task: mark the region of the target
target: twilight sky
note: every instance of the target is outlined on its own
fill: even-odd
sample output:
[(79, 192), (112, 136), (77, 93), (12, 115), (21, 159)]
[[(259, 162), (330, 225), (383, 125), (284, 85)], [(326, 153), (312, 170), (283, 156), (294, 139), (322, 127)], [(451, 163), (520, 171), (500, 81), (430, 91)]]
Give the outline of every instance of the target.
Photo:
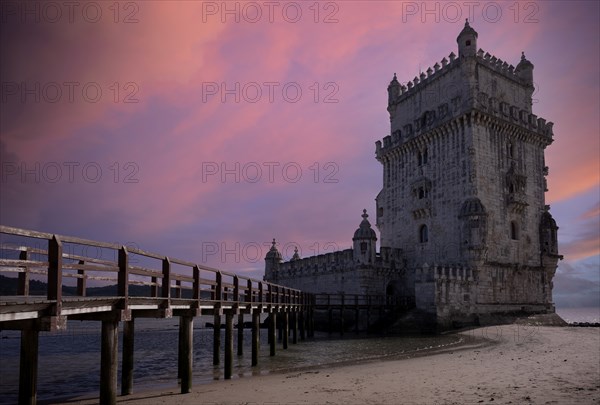
[(195, 2), (191, 1), (77, 2), (73, 7), (60, 2), (0, 3), (1, 224), (136, 246), (164, 254), (261, 278), (270, 239), (276, 237), (287, 260), (297, 244), (303, 257), (349, 247), (363, 208), (374, 213), (374, 199), (382, 185), (382, 168), (374, 158), (375, 142), (389, 134), (386, 88), (395, 71), (401, 83), (410, 80), (457, 49), (456, 38), (467, 17), (479, 34), (478, 47), (516, 66), (522, 50), (534, 65), (534, 113), (554, 123), (555, 142), (546, 150), (546, 162), (550, 169), (546, 199), (559, 226), (560, 253), (565, 255), (555, 278), (555, 301), (559, 307), (600, 306), (600, 173), (599, 2), (403, 2), (399, 1)]

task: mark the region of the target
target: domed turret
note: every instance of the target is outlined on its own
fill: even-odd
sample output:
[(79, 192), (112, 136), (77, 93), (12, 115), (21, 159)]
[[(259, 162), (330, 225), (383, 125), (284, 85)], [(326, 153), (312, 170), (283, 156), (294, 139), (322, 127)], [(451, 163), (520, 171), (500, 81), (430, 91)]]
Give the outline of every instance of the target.
[(458, 54), (459, 58), (468, 57), (475, 57), (477, 50), (477, 41), (478, 33), (469, 25), (468, 18), (465, 22), (465, 25), (463, 29), (460, 33), (457, 38), (458, 48)]
[(265, 277), (264, 277), (266, 281), (277, 282), (279, 266), (282, 261), (282, 257), (281, 253), (277, 250), (276, 245), (276, 241), (277, 240), (273, 239), (271, 248), (267, 253), (265, 257)]
[(533, 71), (534, 65), (530, 61), (526, 59), (523, 51), (522, 54), (521, 59), (519, 63), (516, 67), (515, 72), (523, 82), (533, 87)]
[(360, 224), (358, 229), (355, 231), (353, 239), (353, 254), (354, 260), (364, 264), (373, 264), (375, 261), (375, 252), (377, 237), (375, 232), (371, 227), (371, 223), (367, 220), (368, 216), (364, 208), (362, 216), (363, 219)]

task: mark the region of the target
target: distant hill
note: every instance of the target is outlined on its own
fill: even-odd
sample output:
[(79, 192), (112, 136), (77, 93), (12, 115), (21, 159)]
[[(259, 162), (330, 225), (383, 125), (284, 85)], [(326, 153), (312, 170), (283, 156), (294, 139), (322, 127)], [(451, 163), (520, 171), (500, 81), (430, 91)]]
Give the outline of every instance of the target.
[[(18, 278), (8, 277), (0, 275), (0, 295), (17, 295)], [(86, 296), (117, 296), (117, 284), (113, 285), (101, 287), (88, 287), (86, 290)], [(47, 283), (35, 280), (30, 280), (29, 285), (30, 291), (30, 295), (47, 295)], [(150, 286), (129, 285), (129, 296), (150, 296)], [(62, 286), (62, 292), (64, 296), (76, 296), (76, 287)], [(191, 298), (193, 293), (189, 290), (185, 290), (181, 293), (183, 298)], [(175, 297), (175, 289), (172, 289), (171, 296)]]

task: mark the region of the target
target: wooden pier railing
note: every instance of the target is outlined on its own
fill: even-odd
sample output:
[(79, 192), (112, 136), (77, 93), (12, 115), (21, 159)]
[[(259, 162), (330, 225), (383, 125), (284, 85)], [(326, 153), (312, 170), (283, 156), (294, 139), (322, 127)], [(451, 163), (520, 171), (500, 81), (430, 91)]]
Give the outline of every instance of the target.
[[(190, 262), (145, 251), (137, 248), (4, 226), (0, 226), (0, 234), (16, 239), (1, 243), (0, 273), (17, 273), (18, 285), (15, 295), (0, 297), (0, 329), (21, 330), (21, 352), (19, 376), (19, 404), (36, 404), (36, 390), (39, 332), (66, 329), (68, 319), (102, 321), (100, 404), (116, 403), (117, 385), (118, 323), (124, 322), (123, 337), (121, 395), (132, 393), (133, 371), (133, 343), (135, 318), (145, 317), (160, 318), (179, 317), (179, 372), (182, 393), (190, 392), (192, 384), (193, 319), (201, 315), (214, 315), (214, 332), (213, 364), (220, 364), (221, 318), (225, 314), (224, 367), (224, 378), (231, 379), (233, 360), (233, 322), (236, 314), (238, 325), (243, 326), (245, 313), (252, 316), (252, 366), (258, 365), (260, 314), (269, 313), (269, 338), (270, 354), (275, 355), (277, 315), (282, 315), (283, 348), (288, 348), (289, 326), (293, 331), (293, 343), (297, 343), (297, 332), (299, 327), (301, 340), (314, 333), (313, 311), (315, 299), (313, 295), (294, 289), (222, 271)], [(116, 286), (113, 296), (88, 296), (88, 281)], [(30, 295), (30, 277), (47, 283), (45, 295)], [(71, 295), (65, 293), (67, 279), (77, 279)], [(238, 354), (242, 354), (243, 327), (238, 327)]]

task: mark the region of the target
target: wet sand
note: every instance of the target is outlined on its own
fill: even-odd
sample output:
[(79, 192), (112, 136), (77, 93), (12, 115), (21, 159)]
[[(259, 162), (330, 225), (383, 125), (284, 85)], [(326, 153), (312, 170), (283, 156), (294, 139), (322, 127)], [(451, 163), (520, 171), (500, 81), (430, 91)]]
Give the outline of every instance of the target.
[[(140, 392), (129, 396), (116, 398), (118, 403), (129, 404), (396, 404), (475, 404), (479, 403), (522, 404), (600, 404), (600, 328), (592, 328), (505, 325), (481, 328), (462, 333), (466, 341), (463, 347), (450, 347), (401, 359), (387, 359), (356, 364), (220, 381), (194, 386), (192, 394), (180, 395), (177, 387), (153, 392)], [(96, 399), (69, 403), (96, 404)]]

